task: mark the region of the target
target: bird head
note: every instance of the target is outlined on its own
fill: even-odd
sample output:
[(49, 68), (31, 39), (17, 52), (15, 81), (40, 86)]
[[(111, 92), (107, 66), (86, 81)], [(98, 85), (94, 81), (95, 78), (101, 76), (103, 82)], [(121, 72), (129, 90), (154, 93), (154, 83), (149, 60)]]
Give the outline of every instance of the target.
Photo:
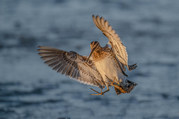
[(100, 45), (98, 41), (92, 41), (90, 44), (91, 52), (87, 60), (87, 63), (92, 54), (96, 49), (100, 48)]

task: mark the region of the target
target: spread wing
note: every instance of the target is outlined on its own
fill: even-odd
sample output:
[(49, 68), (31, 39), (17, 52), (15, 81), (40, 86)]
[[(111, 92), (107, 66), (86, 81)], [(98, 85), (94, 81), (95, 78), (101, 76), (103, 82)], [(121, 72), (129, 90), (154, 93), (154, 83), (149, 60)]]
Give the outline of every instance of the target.
[(41, 57), (45, 62), (47, 64), (59, 73), (64, 74), (72, 78), (76, 79), (82, 83), (95, 86), (102, 88), (104, 85), (104, 83), (101, 76), (97, 70), (92, 60), (89, 60), (88, 64), (87, 61), (86, 63), (87, 58), (78, 54), (77, 53), (72, 51), (68, 52), (61, 50), (44, 46), (39, 46), (39, 48), (38, 50)]
[(103, 20), (105, 19), (103, 17), (95, 16), (93, 15), (92, 17), (95, 24), (103, 33), (109, 40), (109, 44), (110, 44), (114, 53), (119, 61), (120, 62), (126, 66), (128, 66), (128, 55), (126, 49), (126, 48), (122, 43), (118, 35), (118, 34), (115, 33), (115, 29), (114, 31), (111, 26), (109, 24), (107, 20)]

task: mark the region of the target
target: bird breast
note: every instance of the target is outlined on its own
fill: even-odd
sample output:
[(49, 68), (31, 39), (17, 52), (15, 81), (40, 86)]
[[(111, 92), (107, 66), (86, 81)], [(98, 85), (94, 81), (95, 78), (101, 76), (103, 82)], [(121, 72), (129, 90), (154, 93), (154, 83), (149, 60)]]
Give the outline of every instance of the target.
[(106, 76), (110, 79), (118, 82), (120, 79), (124, 79), (125, 77), (122, 73), (122, 72), (119, 67), (116, 59), (111, 55), (110, 55), (108, 56), (107, 56), (97, 61), (95, 61), (95, 65), (97, 69), (105, 81), (107, 81)]

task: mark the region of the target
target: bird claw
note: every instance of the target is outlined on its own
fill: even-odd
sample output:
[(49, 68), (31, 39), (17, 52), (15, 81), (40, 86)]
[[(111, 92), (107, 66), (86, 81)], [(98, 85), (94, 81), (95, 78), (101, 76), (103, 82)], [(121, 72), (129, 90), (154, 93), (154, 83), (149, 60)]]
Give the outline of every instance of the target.
[(98, 94), (90, 94), (93, 95), (104, 95), (104, 94), (101, 89), (101, 93), (91, 88), (90, 87), (91, 90), (97, 93)]
[(107, 91), (106, 89), (103, 93), (101, 88), (101, 92), (99, 92), (91, 88), (90, 89), (98, 94), (90, 94), (93, 95), (105, 95), (103, 94), (109, 91), (109, 88), (107, 86)]
[(96, 94), (90, 94), (93, 95), (104, 95), (104, 93), (98, 93)]

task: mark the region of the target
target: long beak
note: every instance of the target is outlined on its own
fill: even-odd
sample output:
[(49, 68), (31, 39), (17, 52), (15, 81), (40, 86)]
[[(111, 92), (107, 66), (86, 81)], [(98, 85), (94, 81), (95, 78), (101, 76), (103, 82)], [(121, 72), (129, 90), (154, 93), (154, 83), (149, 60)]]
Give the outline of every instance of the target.
[(94, 51), (97, 47), (97, 46), (93, 48), (90, 54), (87, 59), (87, 63), (89, 60), (89, 59)]

